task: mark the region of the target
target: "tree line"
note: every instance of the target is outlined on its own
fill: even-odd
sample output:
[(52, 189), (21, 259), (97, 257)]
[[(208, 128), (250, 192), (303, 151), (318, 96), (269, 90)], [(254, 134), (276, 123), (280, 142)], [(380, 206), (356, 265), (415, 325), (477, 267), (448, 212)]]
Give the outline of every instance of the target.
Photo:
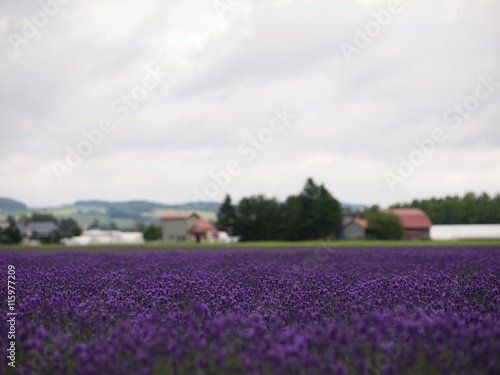
[[(19, 244), (24, 239), (19, 226), (25, 225), (31, 222), (53, 222), (58, 228), (50, 233), (48, 237), (39, 239), (43, 243), (59, 243), (61, 239), (73, 237), (81, 235), (82, 231), (81, 227), (74, 219), (70, 217), (58, 219), (52, 214), (40, 212), (34, 212), (30, 215), (23, 214), (16, 219), (12, 216), (7, 217), (7, 224), (4, 228), (0, 227), (0, 243), (7, 244)], [(136, 222), (131, 230), (141, 231), (146, 241), (156, 241), (162, 238), (162, 230), (160, 225), (152, 224), (147, 225), (141, 222)], [(108, 223), (101, 223), (96, 219), (89, 225), (89, 229), (114, 230), (118, 229), (117, 225), (112, 221)]]
[(418, 200), (414, 200), (410, 203), (397, 203), (390, 208), (419, 208), (426, 212), (434, 224), (491, 224), (500, 223), (500, 193), (490, 197), (486, 192), (478, 195), (470, 191), (463, 196), (447, 196), (443, 198), (434, 198)]
[(337, 235), (341, 228), (342, 220), (341, 205), (323, 185), (317, 185), (310, 177), (301, 192), (297, 195), (288, 196), (283, 203), (274, 198), (269, 198), (263, 195), (255, 195), (242, 198), (237, 204), (233, 204), (231, 197), (227, 194), (217, 214), (217, 226), (219, 230), (225, 231), (232, 235), (239, 235), (243, 241), (284, 240), (289, 241), (327, 239)]
[(11, 216), (7, 217), (8, 226), (2, 230), (0, 227), (0, 243), (11, 244), (17, 244), (22, 242), (22, 234), (19, 228), (19, 225), (24, 225), (30, 222), (42, 222), (49, 221), (54, 223), (57, 227), (57, 229), (50, 233), (48, 238), (40, 239), (45, 243), (59, 243), (62, 238), (77, 236), (81, 234), (81, 229), (76, 221), (71, 218), (66, 218), (58, 219), (54, 216), (50, 214), (34, 212), (29, 216), (24, 214), (20, 216), (18, 220)]

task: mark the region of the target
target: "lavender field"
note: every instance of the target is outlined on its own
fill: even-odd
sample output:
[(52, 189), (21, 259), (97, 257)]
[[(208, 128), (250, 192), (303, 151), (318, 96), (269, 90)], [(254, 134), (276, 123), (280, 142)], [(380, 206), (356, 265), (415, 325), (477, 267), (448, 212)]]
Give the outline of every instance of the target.
[[(288, 249), (273, 251), (255, 249), (203, 252), (155, 252), (136, 254), (27, 254), (1, 253), (0, 264), (4, 271), (9, 264), (15, 266), (17, 286), (16, 369), (2, 365), (3, 372), (19, 374), (402, 374), (500, 374), (500, 248), (442, 248)], [(7, 321), (3, 318), (0, 324), (2, 352), (7, 346)], [(7, 301), (6, 288), (1, 288), (1, 300)]]

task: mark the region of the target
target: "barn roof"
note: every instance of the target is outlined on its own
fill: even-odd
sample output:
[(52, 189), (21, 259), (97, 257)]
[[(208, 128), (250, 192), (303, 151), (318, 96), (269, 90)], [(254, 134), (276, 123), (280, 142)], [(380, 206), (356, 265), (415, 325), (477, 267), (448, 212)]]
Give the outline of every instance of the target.
[(190, 228), (188, 232), (192, 234), (203, 234), (209, 232), (211, 232), (216, 233), (217, 231), (215, 227), (209, 222), (206, 219), (199, 217), (196, 225)]
[(18, 227), (21, 232), (23, 236), (29, 237), (44, 238), (49, 237), (50, 233), (58, 229), (57, 225), (51, 221), (44, 221), (40, 222), (32, 222), (25, 224), (18, 224)]
[(367, 228), (367, 219), (356, 218), (352, 221), (356, 224), (362, 228), (365, 229)]
[(173, 213), (168, 213), (162, 216), (161, 219), (162, 220), (186, 220), (192, 217), (193, 216), (199, 217), (199, 215), (193, 212), (171, 212)]
[(404, 229), (428, 229), (432, 226), (432, 222), (428, 216), (423, 210), (416, 208), (399, 208), (390, 210), (388, 211), (399, 216), (402, 222)]
[(367, 229), (367, 220), (356, 217), (354, 218), (347, 218), (347, 219), (343, 221), (343, 225), (341, 226), (345, 227), (351, 224), (355, 224), (364, 229)]

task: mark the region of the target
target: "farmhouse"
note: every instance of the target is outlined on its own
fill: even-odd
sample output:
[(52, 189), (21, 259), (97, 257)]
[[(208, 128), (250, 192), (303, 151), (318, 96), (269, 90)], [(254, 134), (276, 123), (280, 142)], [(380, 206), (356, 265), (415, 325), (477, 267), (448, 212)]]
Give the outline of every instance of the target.
[[(398, 216), (402, 223), (404, 231), (403, 239), (410, 240), (418, 239), (419, 240), (426, 240), (430, 239), (430, 229), (433, 224), (425, 212), (419, 209), (413, 208), (402, 208), (400, 209), (393, 209), (380, 212), (389, 212)], [(357, 239), (374, 238), (374, 233), (368, 227), (367, 219), (361, 219), (354, 214), (346, 213), (344, 215), (342, 229), (342, 238), (347, 239)]]
[(356, 217), (347, 218), (345, 219), (342, 228), (342, 237), (345, 239), (362, 239), (366, 238), (367, 233), (367, 220)]
[(59, 227), (51, 221), (42, 221), (40, 222), (30, 222), (26, 224), (17, 224), (18, 228), (24, 238), (28, 240), (45, 240), (49, 238), (52, 232), (56, 231)]
[(168, 214), (162, 217), (162, 239), (166, 242), (214, 242), (217, 238), (217, 229), (209, 222), (196, 213), (190, 212), (181, 212)]
[(420, 209), (416, 208), (400, 208), (398, 209), (392, 209), (388, 211), (396, 215), (401, 219), (403, 226), (404, 230), (404, 234), (403, 238), (407, 240), (426, 240), (430, 239), (430, 233), (429, 233), (432, 223), (430, 219), (425, 212)]

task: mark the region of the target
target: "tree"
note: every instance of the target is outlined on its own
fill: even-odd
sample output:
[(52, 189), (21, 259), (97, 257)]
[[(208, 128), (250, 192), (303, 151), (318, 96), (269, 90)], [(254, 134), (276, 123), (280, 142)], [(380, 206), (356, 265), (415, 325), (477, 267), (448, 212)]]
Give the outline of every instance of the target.
[(9, 226), (3, 230), (0, 229), (0, 243), (11, 244), (17, 244), (22, 242), (22, 235), (17, 226), (15, 220), (12, 216), (8, 216), (7, 221), (9, 222)]
[(299, 227), (302, 239), (307, 240), (325, 239), (330, 235), (336, 233), (340, 228), (342, 217), (341, 208), (340, 204), (323, 185), (316, 185), (312, 178), (308, 178), (304, 187), (299, 196), (301, 216), (301, 224)]
[(20, 223), (24, 225), (28, 224), (30, 220), (30, 218), (25, 214), (23, 214), (19, 216), (18, 221)]
[(16, 227), (17, 229), (17, 226), (15, 218), (13, 216), (9, 215), (7, 218), (7, 222), (9, 223), (9, 227)]
[(48, 238), (45, 239), (41, 239), (42, 243), (50, 243), (54, 244), (59, 243), (62, 237), (60, 230), (56, 229), (49, 233), (49, 234)]
[(145, 241), (153, 241), (158, 240), (162, 238), (162, 230), (161, 226), (153, 224), (149, 224), (151, 225), (146, 226), (143, 231), (143, 237)]
[(426, 212), (434, 224), (493, 224), (500, 223), (500, 197), (498, 194), (491, 198), (486, 192), (478, 195), (472, 192), (468, 192), (463, 197), (455, 196), (447, 196), (443, 198), (435, 198), (420, 200), (414, 200), (410, 203), (402, 203), (391, 206), (391, 208), (411, 208), (409, 207), (419, 208)]
[(113, 220), (111, 220), (106, 223), (99, 226), (99, 229), (108, 230), (116, 230), (119, 228)]
[(57, 218), (51, 214), (47, 213), (33, 212), (30, 217), (30, 221), (33, 222), (51, 221), (57, 224)]
[(320, 194), (314, 203), (314, 222), (316, 226), (318, 239), (327, 239), (330, 235), (335, 234), (340, 230), (342, 219), (342, 212), (340, 203), (338, 202), (322, 184), (320, 187)]
[(217, 227), (219, 230), (227, 232), (230, 235), (232, 235), (234, 230), (234, 226), (237, 218), (236, 209), (232, 203), (230, 195), (228, 193), (225, 197), (223, 204), (221, 205), (217, 214)]
[(78, 224), (74, 219), (70, 218), (64, 218), (66, 219), (61, 219), (59, 223), (60, 235), (63, 238), (78, 236), (80, 235), (82, 231)]
[(361, 218), (365, 218), (366, 219), (368, 215), (372, 213), (376, 213), (380, 211), (380, 206), (376, 204), (373, 205), (363, 210), (360, 215)]
[[(236, 216), (234, 223), (234, 230), (235, 234), (242, 236), (244, 240), (303, 240), (326, 239), (337, 233), (341, 225), (341, 208), (340, 204), (323, 185), (316, 185), (313, 180), (309, 178), (300, 194), (289, 196), (281, 205), (274, 198), (270, 199), (260, 195), (242, 198), (235, 208)], [(231, 203), (228, 195), (223, 203), (224, 211), (219, 213), (219, 222), (227, 225), (227, 218), (232, 218)]]
[(277, 238), (277, 225), (279, 210), (279, 205), (275, 198), (269, 199), (262, 195), (258, 195), (241, 199), (237, 207), (236, 212), (237, 216), (234, 227), (234, 232), (238, 235), (242, 236), (242, 239), (246, 241), (254, 241), (271, 240)]
[(100, 229), (100, 224), (98, 219), (94, 219), (91, 223), (90, 222), (89, 229)]
[(132, 229), (134, 231), (142, 232), (146, 229), (146, 225), (142, 222), (140, 221), (136, 221), (133, 226)]
[(400, 218), (396, 215), (392, 213), (381, 213), (383, 212), (374, 213), (372, 212), (367, 215), (368, 226), (368, 230), (373, 231), (378, 239), (395, 240), (399, 240), (403, 238), (404, 232), (403, 225)]
[(302, 203), (299, 197), (292, 195), (287, 198), (280, 208), (277, 226), (277, 235), (279, 240), (295, 241), (303, 239), (306, 237), (305, 230), (302, 220)]

